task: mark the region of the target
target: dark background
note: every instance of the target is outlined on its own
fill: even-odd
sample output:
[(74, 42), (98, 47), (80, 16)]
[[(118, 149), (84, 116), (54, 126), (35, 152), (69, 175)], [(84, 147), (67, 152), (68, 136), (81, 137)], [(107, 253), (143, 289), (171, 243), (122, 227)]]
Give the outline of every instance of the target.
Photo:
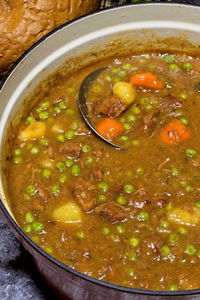
[[(24, 250), (11, 231), (6, 222), (2, 214), (0, 212), (0, 300), (27, 300), (31, 299), (38, 300), (50, 300), (52, 299), (57, 300), (57, 299), (48, 288), (33, 265), (31, 258)], [(102, 0), (101, 8), (112, 6), (116, 6), (124, 4), (135, 3), (155, 2), (156, 3), (162, 2), (173, 3), (173, 2), (193, 4), (200, 5), (200, 0), (194, 0), (188, 1), (182, 0), (178, 1), (160, 0), (118, 0)]]

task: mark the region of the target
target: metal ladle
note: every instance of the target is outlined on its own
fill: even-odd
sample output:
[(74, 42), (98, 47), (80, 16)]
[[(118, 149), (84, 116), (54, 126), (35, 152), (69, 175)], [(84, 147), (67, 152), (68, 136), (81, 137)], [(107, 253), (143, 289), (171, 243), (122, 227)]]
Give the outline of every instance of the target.
[(88, 75), (85, 78), (82, 82), (80, 86), (79, 93), (78, 101), (79, 103), (79, 108), (83, 118), (87, 124), (98, 137), (112, 146), (119, 150), (125, 150), (125, 148), (118, 145), (103, 137), (94, 127), (91, 122), (90, 118), (89, 118), (87, 102), (87, 94), (91, 85), (96, 78), (97, 78), (100, 73), (107, 69), (107, 67), (103, 67), (92, 72)]

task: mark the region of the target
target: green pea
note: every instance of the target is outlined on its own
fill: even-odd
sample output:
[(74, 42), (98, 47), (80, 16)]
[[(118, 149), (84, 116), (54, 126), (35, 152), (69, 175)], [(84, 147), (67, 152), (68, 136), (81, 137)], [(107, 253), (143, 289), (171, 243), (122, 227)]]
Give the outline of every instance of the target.
[(188, 245), (186, 248), (185, 253), (192, 256), (193, 255), (196, 253), (196, 248), (192, 245)]
[(139, 140), (134, 139), (132, 142), (133, 145), (135, 146), (139, 146), (140, 142)]
[(80, 174), (81, 170), (79, 166), (77, 165), (73, 165), (71, 171), (74, 176), (78, 176)]
[(86, 235), (85, 235), (84, 231), (78, 231), (76, 234), (79, 239), (81, 239), (85, 238)]
[(170, 63), (174, 62), (174, 57), (172, 55), (168, 55), (165, 57), (165, 61), (168, 63)]
[(149, 104), (145, 106), (145, 108), (147, 111), (151, 111), (153, 108), (153, 106)]
[(179, 97), (180, 97), (180, 99), (185, 101), (186, 99), (187, 101), (188, 95), (185, 93), (181, 93)]
[(41, 110), (40, 108), (37, 108), (36, 111), (38, 114), (42, 111)]
[(28, 116), (26, 120), (27, 123), (30, 124), (34, 122), (35, 120), (33, 116)]
[(174, 244), (175, 243), (179, 240), (179, 236), (175, 233), (171, 233), (173, 234), (170, 234), (169, 238), (169, 242)]
[(193, 191), (193, 187), (189, 186), (188, 184), (185, 188), (186, 191), (188, 192), (192, 192)]
[(139, 239), (134, 237), (133, 237), (129, 239), (129, 243), (131, 247), (137, 247), (139, 244)]
[(161, 251), (161, 255), (163, 258), (167, 258), (171, 253), (171, 252), (168, 246), (162, 246)]
[(99, 195), (98, 199), (98, 203), (105, 203), (107, 201), (107, 197), (104, 195)]
[(149, 214), (146, 212), (140, 212), (139, 215), (139, 220), (142, 221), (147, 221), (149, 218)]
[(178, 286), (176, 285), (171, 285), (170, 287), (170, 291), (177, 291), (178, 290)]
[(28, 185), (26, 188), (26, 193), (31, 196), (35, 195), (35, 194), (37, 191), (34, 185)]
[(50, 102), (46, 101), (40, 104), (40, 109), (45, 110), (49, 108), (50, 106)]
[(121, 77), (125, 77), (126, 76), (126, 72), (123, 70), (122, 69), (119, 73), (120, 78)]
[(141, 109), (138, 107), (137, 106), (133, 106), (132, 111), (135, 115), (139, 115), (141, 113)]
[(127, 202), (124, 196), (120, 195), (122, 196), (117, 197), (116, 201), (117, 201), (118, 204), (122, 205), (126, 205), (126, 201)]
[(126, 70), (130, 68), (131, 68), (131, 64), (129, 63), (127, 63), (123, 65), (122, 68), (122, 69)]
[(62, 111), (61, 110), (58, 106), (55, 106), (54, 109), (55, 113), (58, 114)]
[(119, 68), (114, 68), (112, 71), (113, 74), (118, 74), (120, 70)]
[(74, 163), (73, 160), (69, 159), (68, 158), (65, 162), (65, 164), (67, 167), (71, 167)]
[(191, 63), (187, 62), (183, 64), (183, 69), (186, 71), (191, 71), (193, 69), (193, 65)]
[(91, 148), (89, 145), (83, 145), (82, 150), (85, 154), (86, 153), (90, 152)]
[(100, 93), (102, 89), (101, 88), (99, 85), (93, 85), (92, 90), (94, 91), (92, 92), (99, 93)]
[(174, 64), (170, 64), (169, 67), (171, 71), (175, 71), (178, 70), (178, 65)]
[(47, 139), (43, 138), (40, 139), (40, 144), (43, 146), (48, 146), (49, 144)]
[(41, 111), (39, 114), (39, 118), (43, 120), (48, 118), (49, 117), (49, 113), (46, 111)]
[(124, 129), (129, 130), (130, 130), (132, 126), (130, 125), (132, 124), (126, 123), (123, 124)]
[(74, 130), (78, 129), (78, 123), (77, 122), (73, 122), (70, 126), (71, 129)]
[(108, 75), (106, 75), (105, 78), (106, 81), (110, 82), (111, 81), (111, 77)]
[(197, 154), (196, 150), (192, 149), (186, 149), (186, 155), (191, 158), (195, 158)]
[(124, 192), (129, 194), (130, 193), (134, 192), (134, 187), (132, 185), (128, 184), (124, 186)]
[(141, 168), (137, 168), (136, 171), (137, 175), (143, 175), (144, 173), (144, 169), (140, 167)]
[(127, 120), (130, 122), (135, 122), (137, 118), (136, 117), (135, 115), (128, 115)]
[(181, 225), (178, 229), (178, 232), (181, 234), (187, 234), (188, 230), (182, 226)]
[(42, 176), (47, 179), (51, 176), (51, 171), (47, 169), (44, 169), (42, 172)]
[(16, 148), (14, 151), (14, 155), (18, 156), (22, 154), (22, 150), (20, 148)]
[(68, 109), (67, 108), (67, 104), (66, 106), (65, 102), (62, 101), (58, 103), (58, 107), (62, 110)]
[(172, 175), (174, 176), (178, 176), (179, 174), (179, 170), (178, 172), (177, 168), (173, 167), (171, 170)]
[(135, 276), (135, 273), (133, 269), (132, 268), (128, 270), (127, 273), (128, 275), (132, 277)]
[(30, 233), (32, 230), (32, 228), (30, 224), (26, 224), (24, 227), (24, 230), (26, 233)]
[(91, 163), (92, 163), (94, 159), (93, 158), (92, 156), (88, 156), (86, 159), (86, 162), (90, 164)]
[(62, 134), (61, 134), (57, 136), (57, 140), (60, 142), (64, 142), (65, 140), (65, 136)]
[(186, 118), (182, 118), (180, 119), (181, 121), (184, 125), (188, 125), (189, 123), (189, 122)]
[(120, 138), (120, 142), (121, 141), (125, 142), (129, 140), (129, 137), (127, 136), (121, 136)]
[(180, 184), (182, 187), (186, 187), (187, 186), (187, 182), (183, 180), (180, 182)]
[(98, 188), (102, 190), (103, 192), (107, 192), (109, 189), (109, 185), (106, 183), (102, 181), (102, 183), (101, 181), (98, 185)]
[(134, 251), (130, 251), (130, 253), (128, 255), (129, 260), (132, 261), (136, 261), (137, 259), (137, 253)]
[(121, 117), (120, 120), (121, 123), (125, 123), (126, 121), (127, 120), (123, 117)]
[(33, 223), (32, 226), (33, 230), (39, 233), (43, 231), (44, 227), (44, 224), (40, 222), (37, 222), (37, 221)]
[(197, 250), (196, 253), (197, 257), (200, 258), (200, 250)]
[(200, 201), (199, 201), (195, 203), (196, 207), (200, 208)]
[(110, 234), (110, 229), (106, 227), (104, 227), (102, 231), (104, 235), (106, 235)]
[(125, 228), (123, 226), (119, 225), (116, 227), (118, 233), (121, 234), (125, 232)]
[(31, 212), (27, 212), (25, 216), (25, 221), (28, 223), (32, 223), (34, 221), (34, 217), (32, 213)]
[(67, 176), (65, 174), (61, 174), (59, 178), (60, 183), (64, 184), (67, 180)]
[(67, 109), (66, 112), (66, 114), (70, 116), (74, 114), (74, 110), (72, 109)]
[(52, 193), (55, 194), (59, 193), (59, 189), (58, 185), (54, 185), (50, 187)]
[(68, 130), (65, 134), (65, 138), (68, 140), (70, 140), (74, 138), (75, 136), (75, 132), (71, 130), (69, 132)]
[(160, 227), (165, 228), (165, 229), (169, 227), (169, 222), (167, 221), (161, 221), (160, 223)]
[(30, 152), (32, 153), (30, 154), (34, 154), (34, 155), (39, 153), (39, 148), (36, 146), (34, 146), (32, 147)]
[(16, 164), (20, 164), (22, 162), (22, 158), (19, 156), (17, 156), (13, 158), (13, 163)]
[(51, 254), (53, 253), (53, 249), (51, 247), (47, 246), (43, 249), (48, 253)]
[(66, 166), (64, 162), (58, 162), (57, 161), (56, 166), (60, 172), (63, 172), (65, 170)]
[(144, 105), (150, 104), (149, 103), (149, 99), (147, 98), (142, 98), (141, 100), (141, 104)]

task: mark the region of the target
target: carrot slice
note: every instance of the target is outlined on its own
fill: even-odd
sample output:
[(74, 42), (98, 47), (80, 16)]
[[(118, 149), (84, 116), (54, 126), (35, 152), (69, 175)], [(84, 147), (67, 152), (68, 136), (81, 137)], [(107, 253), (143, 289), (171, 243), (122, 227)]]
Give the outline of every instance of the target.
[(103, 120), (97, 125), (97, 130), (104, 138), (109, 139), (113, 139), (121, 135), (123, 131), (123, 128), (120, 122), (114, 119), (110, 118), (107, 118)]
[(130, 82), (134, 85), (136, 86), (140, 86), (152, 89), (160, 89), (164, 88), (164, 84), (155, 76), (151, 73), (150, 72), (146, 73), (143, 73), (134, 75), (130, 78)]
[(178, 144), (185, 141), (189, 139), (190, 135), (190, 129), (184, 125), (181, 121), (177, 119), (174, 119), (168, 123), (163, 129), (161, 132), (161, 138), (162, 142), (169, 145), (172, 144)]

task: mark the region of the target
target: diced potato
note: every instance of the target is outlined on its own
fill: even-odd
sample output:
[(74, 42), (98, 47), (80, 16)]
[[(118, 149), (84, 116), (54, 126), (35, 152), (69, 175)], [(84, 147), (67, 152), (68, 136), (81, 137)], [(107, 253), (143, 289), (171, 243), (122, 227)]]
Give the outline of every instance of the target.
[(117, 82), (113, 87), (113, 93), (118, 96), (118, 97), (124, 101), (124, 103), (128, 104), (128, 105), (132, 103), (135, 99), (136, 95), (136, 88), (131, 84), (127, 82)]
[(63, 205), (59, 207), (53, 211), (53, 219), (58, 222), (65, 223), (80, 223), (82, 220), (82, 214), (79, 205), (73, 202), (68, 202), (68, 203)]
[(23, 130), (21, 132), (19, 136), (20, 140), (25, 140), (36, 139), (40, 138), (45, 135), (46, 125), (42, 122), (38, 122), (36, 121), (32, 123), (27, 127)]
[(168, 216), (168, 220), (174, 223), (176, 223), (184, 225), (193, 226), (197, 225), (200, 221), (200, 211), (198, 208), (194, 208), (194, 209), (192, 213), (180, 208), (176, 208), (170, 211), (169, 210)]
[(52, 132), (58, 134), (64, 132), (64, 131), (60, 124), (54, 124), (51, 129)]

